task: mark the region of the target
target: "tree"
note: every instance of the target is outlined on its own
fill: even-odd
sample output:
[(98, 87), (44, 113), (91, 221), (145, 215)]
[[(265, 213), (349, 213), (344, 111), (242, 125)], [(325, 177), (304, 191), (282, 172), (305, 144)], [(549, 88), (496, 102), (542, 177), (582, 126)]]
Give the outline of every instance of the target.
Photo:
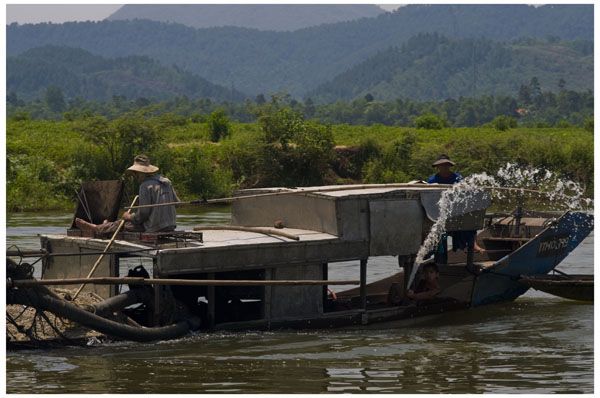
[(447, 122), (439, 116), (431, 113), (427, 113), (415, 118), (414, 122), (415, 126), (420, 129), (427, 129), (438, 130), (443, 128), (446, 126)]
[(505, 131), (509, 129), (517, 127), (517, 123), (516, 119), (510, 116), (505, 115), (501, 115), (493, 119), (492, 124), (496, 130), (503, 131)]
[(531, 78), (529, 86), (530, 88), (530, 92), (533, 98), (538, 98), (541, 94), (541, 86), (537, 77), (535, 77), (535, 76)]
[(366, 101), (367, 102), (372, 102), (374, 99), (373, 95), (369, 93), (367, 93), (364, 97), (364, 98)]
[(307, 98), (304, 104), (304, 114), (307, 118), (311, 118), (314, 116), (316, 109), (313, 101), (311, 98)]
[(266, 101), (264, 94), (260, 93), (262, 94), (257, 95), (255, 101), (258, 105), (261, 105), (265, 103)]
[(585, 119), (584, 124), (584, 129), (589, 132), (594, 132), (594, 121), (593, 117), (589, 117)]
[(14, 106), (18, 106), (19, 102), (19, 100), (16, 92), (12, 91), (8, 93), (6, 98), (6, 102)]
[(227, 117), (226, 112), (222, 109), (218, 109), (211, 113), (208, 118), (207, 121), (209, 128), (210, 134), (210, 138), (212, 142), (217, 142), (228, 135), (229, 135), (229, 120)]
[(270, 107), (264, 109), (259, 121), (262, 131), (262, 153), (258, 158), (258, 172), (261, 185), (274, 186), (278, 185), (289, 186), (301, 186), (321, 184), (328, 169), (329, 162), (333, 156), (333, 135), (330, 127), (305, 121), (301, 114), (288, 107), (280, 108)]
[(51, 111), (55, 113), (60, 113), (64, 111), (66, 107), (66, 105), (62, 90), (55, 86), (48, 86), (46, 90), (45, 99), (46, 104)]
[(76, 128), (88, 142), (92, 143), (100, 155), (97, 159), (86, 159), (86, 162), (95, 162), (94, 166), (98, 175), (105, 178), (119, 178), (123, 172), (132, 162), (135, 156), (141, 153), (149, 154), (158, 148), (161, 139), (154, 124), (138, 116), (126, 115), (109, 122), (106, 118), (97, 116), (83, 120)]
[(518, 99), (521, 103), (525, 105), (529, 105), (531, 102), (531, 91), (530, 87), (523, 84), (520, 87), (518, 95)]

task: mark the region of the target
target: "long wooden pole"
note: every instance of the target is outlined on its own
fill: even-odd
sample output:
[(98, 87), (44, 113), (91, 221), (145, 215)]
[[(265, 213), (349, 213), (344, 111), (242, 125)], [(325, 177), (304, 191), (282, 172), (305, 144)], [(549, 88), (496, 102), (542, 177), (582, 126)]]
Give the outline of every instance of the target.
[[(261, 194), (237, 196), (205, 200), (197, 200), (156, 204), (133, 206), (127, 207), (126, 209), (148, 208), (151, 207), (170, 206), (187, 205), (191, 204), (196, 205), (230, 203), (236, 200), (243, 199), (297, 194), (308, 193), (314, 193), (338, 191), (386, 188), (411, 188), (415, 187), (438, 188), (449, 188), (453, 185), (443, 184), (436, 184), (394, 183), (388, 184), (373, 184), (351, 185), (343, 185), (325, 188), (313, 188), (305, 189), (301, 188), (285, 191), (280, 191)], [(548, 194), (550, 193), (538, 190), (512, 187), (500, 187), (482, 186), (481, 189), (515, 191), (533, 193)]]
[(286, 286), (313, 285), (358, 285), (361, 281), (353, 280), (206, 280), (184, 279), (159, 279), (136, 277), (95, 277), (91, 278), (53, 279), (35, 280), (37, 279), (15, 280), (7, 282), (7, 287), (28, 287), (44, 285), (70, 285), (83, 283), (88, 284), (112, 285), (117, 284), (144, 285), (166, 285), (189, 286), (277, 286), (281, 285)]
[(193, 228), (194, 231), (215, 230), (230, 230), (248, 232), (252, 232), (267, 235), (281, 236), (290, 239), (298, 241), (300, 238), (300, 236), (269, 228), (261, 227), (248, 227), (236, 226), (224, 225), (222, 226), (198, 226)]
[(446, 185), (440, 184), (436, 185), (401, 183), (391, 183), (389, 184), (372, 184), (350, 185), (342, 185), (324, 188), (325, 187), (309, 188), (298, 188), (285, 191), (280, 191), (261, 194), (237, 196), (205, 200), (195, 200), (184, 202), (173, 202), (158, 204), (135, 206), (128, 207), (125, 209), (133, 209), (149, 207), (180, 205), (193, 204), (201, 205), (206, 204), (229, 203), (241, 199), (288, 195), (307, 193), (313, 193), (339, 191), (352, 190), (358, 190), (376, 188), (397, 188), (426, 187), (432, 188), (441, 187), (451, 187), (451, 185)]
[[(107, 252), (115, 240), (117, 235), (125, 224), (125, 220), (122, 219), (112, 237), (103, 251), (101, 255), (97, 259), (85, 280), (90, 279), (94, 273)], [(86, 284), (84, 281), (74, 295), (73, 298), (74, 300), (76, 298), (85, 286)], [(136, 201), (138, 200), (138, 196), (136, 195), (132, 202), (131, 206), (135, 205)]]

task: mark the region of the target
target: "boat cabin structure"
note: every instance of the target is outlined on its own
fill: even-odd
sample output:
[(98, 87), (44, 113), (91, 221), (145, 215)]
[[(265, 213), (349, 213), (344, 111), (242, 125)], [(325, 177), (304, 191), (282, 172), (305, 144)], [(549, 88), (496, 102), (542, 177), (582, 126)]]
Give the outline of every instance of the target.
[[(209, 329), (255, 325), (269, 327), (295, 321), (337, 318), (336, 310), (348, 312), (332, 303), (327, 287), (329, 266), (337, 262), (356, 262), (357, 298), (353, 301), (359, 308), (348, 310), (363, 323), (368, 322), (366, 311), (370, 306), (378, 307), (387, 297), (389, 288), (393, 283), (396, 295), (403, 295), (405, 274), (400, 272), (376, 292), (368, 292), (366, 277), (370, 256), (398, 256), (399, 264), (409, 270), (422, 243), (439, 213), (437, 204), (446, 186), (410, 185), (401, 186), (330, 186), (271, 192), (238, 198), (232, 202), (230, 226), (196, 226), (193, 231), (177, 231), (171, 234), (123, 233), (113, 245), (111, 254), (104, 259), (94, 276), (118, 276), (121, 259), (134, 256), (152, 259), (152, 277), (161, 279), (290, 281), (297, 280), (323, 281), (322, 285), (290, 286), (156, 286), (149, 324), (156, 325), (168, 323), (174, 302), (183, 303), (202, 318), (202, 325)], [(42, 247), (49, 253), (83, 253), (77, 257), (47, 257), (43, 265), (43, 279), (86, 277), (96, 259), (94, 255), (85, 256), (86, 252), (97, 253), (107, 244), (105, 239), (77, 236), (77, 230), (71, 229), (68, 236), (42, 236)], [(447, 231), (480, 229), (483, 225), (485, 212), (490, 203), (489, 196), (482, 192), (473, 196), (469, 203), (453, 213), (447, 223)], [(116, 295), (116, 286), (86, 285), (104, 298)], [(442, 278), (456, 280), (469, 276), (465, 269), (442, 270)], [(467, 292), (457, 292), (455, 299), (461, 302), (467, 301)]]

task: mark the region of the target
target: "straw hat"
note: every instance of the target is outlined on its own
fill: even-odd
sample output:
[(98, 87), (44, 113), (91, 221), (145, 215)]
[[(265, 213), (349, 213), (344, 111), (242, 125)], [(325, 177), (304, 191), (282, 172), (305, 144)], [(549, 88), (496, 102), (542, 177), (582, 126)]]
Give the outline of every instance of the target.
[(450, 159), (447, 155), (443, 154), (438, 157), (438, 158), (432, 165), (433, 167), (444, 164), (449, 164), (452, 166), (456, 165), (455, 164), (454, 162), (450, 160)]
[(149, 158), (145, 155), (139, 155), (135, 157), (133, 165), (127, 169), (127, 171), (134, 172), (139, 172), (148, 174), (152, 174), (158, 171), (160, 169), (155, 166), (150, 164)]

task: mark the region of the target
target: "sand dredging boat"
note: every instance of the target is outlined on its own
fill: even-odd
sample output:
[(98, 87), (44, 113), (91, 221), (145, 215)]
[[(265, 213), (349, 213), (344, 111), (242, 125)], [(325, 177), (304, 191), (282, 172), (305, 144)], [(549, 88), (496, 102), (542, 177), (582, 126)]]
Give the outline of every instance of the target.
[[(231, 199), (231, 226), (197, 226), (192, 230), (167, 233), (119, 233), (107, 248), (108, 239), (84, 235), (72, 225), (65, 235), (41, 235), (41, 251), (34, 253), (8, 253), (23, 258), (8, 260), (7, 307), (27, 308), (39, 315), (49, 316), (90, 329), (112, 338), (147, 341), (175, 338), (194, 330), (255, 330), (285, 328), (329, 328), (391, 321), (513, 300), (527, 291), (530, 286), (519, 281), (525, 277), (549, 274), (593, 229), (593, 216), (585, 212), (541, 213), (519, 211), (511, 215), (485, 215), (491, 201), (486, 190), (473, 191), (468, 201), (456, 203), (447, 212), (444, 224), (447, 232), (481, 230), (476, 241), (487, 250), (481, 253), (445, 250), (445, 234), (435, 256), (426, 261), (437, 263), (441, 291), (433, 300), (408, 301), (404, 292), (419, 281), (419, 271), (410, 279), (417, 252), (440, 214), (438, 203), (441, 196), (451, 186), (414, 184), (339, 186), (268, 190)], [(88, 217), (94, 222), (104, 219), (117, 219), (123, 189), (117, 180), (84, 184), (87, 206), (78, 205), (75, 217)], [(398, 256), (398, 273), (367, 284), (369, 259), (378, 256)], [(340, 262), (355, 262), (356, 276), (347, 281), (328, 278), (330, 267)], [(151, 270), (138, 266), (126, 276), (118, 274), (121, 262), (133, 258), (145, 259)], [(42, 278), (35, 280), (23, 256), (41, 254)], [(12, 327), (27, 335), (27, 325), (20, 325), (14, 313), (8, 318)], [(350, 289), (332, 294), (330, 287), (350, 284)], [(86, 303), (77, 302), (84, 297), (94, 297)], [(90, 269), (97, 267), (90, 278)]]

